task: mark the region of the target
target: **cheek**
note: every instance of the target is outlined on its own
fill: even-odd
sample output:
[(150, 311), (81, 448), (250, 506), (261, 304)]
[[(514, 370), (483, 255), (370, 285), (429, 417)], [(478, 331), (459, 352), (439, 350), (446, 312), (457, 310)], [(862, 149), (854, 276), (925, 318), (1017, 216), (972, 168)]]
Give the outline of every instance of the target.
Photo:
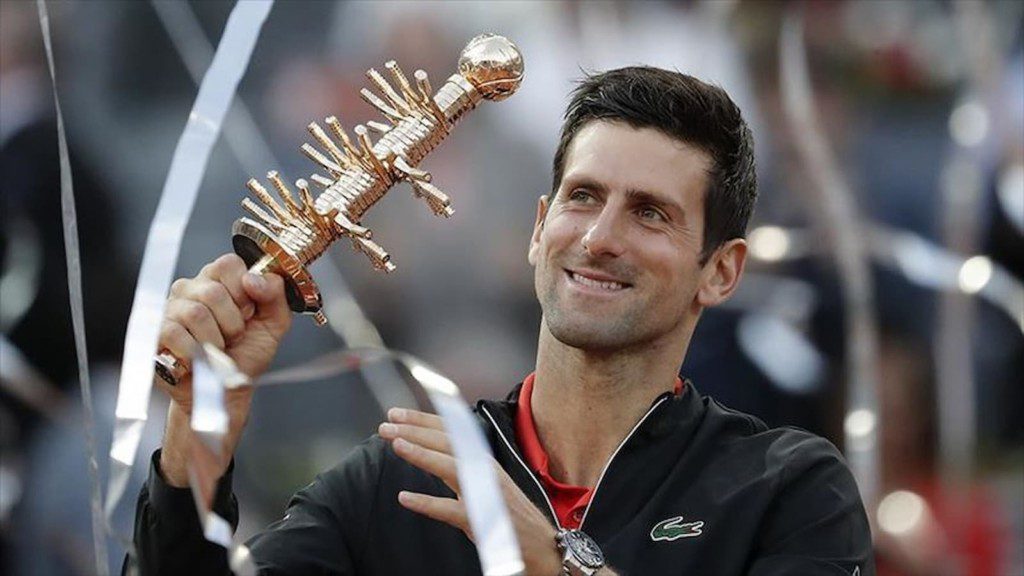
[(650, 254), (648, 262), (657, 269), (666, 280), (666, 284), (684, 290), (690, 291), (701, 282), (702, 270), (695, 258), (684, 258), (680, 252), (684, 249), (674, 245)]
[(570, 246), (579, 240), (586, 231), (586, 222), (584, 218), (579, 215), (575, 215), (566, 213), (551, 215), (542, 234), (542, 238), (549, 248), (557, 250), (569, 245)]

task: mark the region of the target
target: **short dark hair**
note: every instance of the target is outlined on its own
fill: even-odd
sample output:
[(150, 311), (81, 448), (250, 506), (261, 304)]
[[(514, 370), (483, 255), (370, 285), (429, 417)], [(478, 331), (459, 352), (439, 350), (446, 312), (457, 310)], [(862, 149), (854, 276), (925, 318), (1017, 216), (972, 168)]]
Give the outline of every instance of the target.
[(565, 114), (558, 146), (554, 157), (552, 195), (561, 185), (567, 151), (576, 134), (589, 122), (597, 120), (621, 121), (635, 128), (652, 128), (707, 153), (712, 162), (705, 198), (705, 226), (701, 257), (702, 263), (727, 240), (744, 237), (756, 201), (757, 185), (752, 135), (739, 109), (724, 90), (682, 73), (648, 66), (633, 66), (587, 75), (574, 90)]

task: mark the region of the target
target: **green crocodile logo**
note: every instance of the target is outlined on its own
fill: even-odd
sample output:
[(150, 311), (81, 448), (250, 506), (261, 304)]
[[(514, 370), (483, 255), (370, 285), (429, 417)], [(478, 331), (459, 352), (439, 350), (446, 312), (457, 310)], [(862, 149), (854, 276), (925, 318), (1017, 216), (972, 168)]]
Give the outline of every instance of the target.
[(682, 538), (695, 537), (701, 535), (704, 521), (684, 522), (681, 515), (661, 521), (652, 528), (650, 535), (653, 541), (673, 541)]

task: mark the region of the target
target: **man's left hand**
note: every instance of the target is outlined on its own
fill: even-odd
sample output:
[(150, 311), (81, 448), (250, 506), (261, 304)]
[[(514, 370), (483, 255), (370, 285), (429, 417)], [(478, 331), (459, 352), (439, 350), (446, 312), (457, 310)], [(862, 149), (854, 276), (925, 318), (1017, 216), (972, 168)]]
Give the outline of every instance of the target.
[[(459, 528), (472, 540), (473, 536), (464, 503), (461, 499), (455, 460), (440, 416), (414, 410), (394, 408), (388, 411), (388, 421), (379, 426), (379, 436), (391, 442), (395, 453), (408, 462), (443, 481), (457, 495), (455, 499), (403, 491), (397, 497), (401, 505), (412, 511)], [(495, 461), (494, 465), (505, 502), (514, 526), (528, 575), (553, 576), (561, 573), (562, 561), (555, 543), (556, 530), (545, 516), (514, 483), (505, 471)]]

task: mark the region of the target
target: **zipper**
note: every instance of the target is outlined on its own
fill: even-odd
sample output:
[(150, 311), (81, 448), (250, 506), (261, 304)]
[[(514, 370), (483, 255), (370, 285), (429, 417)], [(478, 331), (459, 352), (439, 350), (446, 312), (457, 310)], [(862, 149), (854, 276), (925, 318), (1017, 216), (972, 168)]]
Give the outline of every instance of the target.
[[(664, 395), (657, 400), (634, 426), (616, 448), (606, 463), (595, 485), (591, 498), (586, 507), (578, 529), (582, 529), (601, 484), (612, 462), (620, 451), (646, 420), (670, 396)], [(480, 407), (506, 446), (536, 485), (542, 494), (557, 528), (561, 530), (563, 529), (545, 489), (505, 436), (493, 417), (485, 406)]]
[(552, 518), (558, 530), (563, 530), (552, 504), (543, 486), (510, 443), (485, 405), (480, 407), (489, 420), (499, 436), (506, 446), (536, 485), (543, 497), (547, 505)]
[(669, 396), (663, 395), (645, 414), (634, 426), (627, 435), (617, 447), (606, 463), (596, 483), (579, 525), (578, 529), (582, 530), (591, 508), (596, 498), (597, 493), (606, 474), (616, 456), (629, 440), (645, 421)]

